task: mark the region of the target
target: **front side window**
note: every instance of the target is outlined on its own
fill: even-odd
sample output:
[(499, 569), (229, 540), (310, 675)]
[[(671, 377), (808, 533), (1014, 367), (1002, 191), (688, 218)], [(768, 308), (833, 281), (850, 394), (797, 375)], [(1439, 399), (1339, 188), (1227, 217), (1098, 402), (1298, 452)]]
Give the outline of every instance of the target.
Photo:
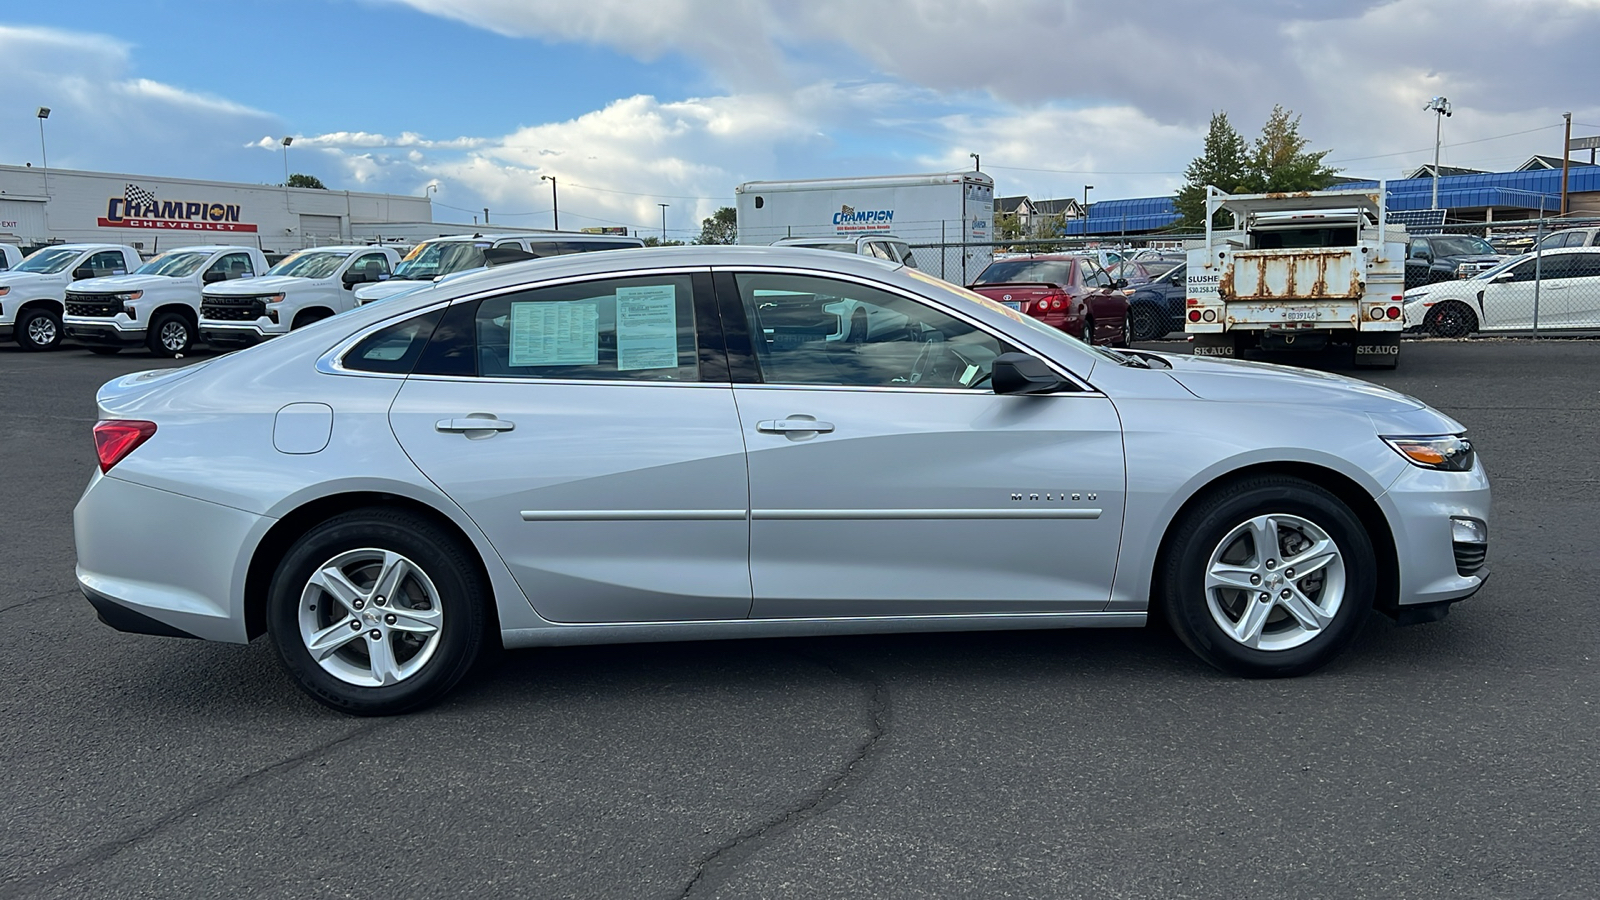
[(159, 275), (171, 277), (185, 277), (191, 275), (201, 267), (209, 257), (209, 252), (172, 251), (158, 256), (136, 269), (134, 274), (149, 275)]
[(248, 253), (229, 253), (219, 258), (208, 270), (208, 274), (220, 274), (226, 280), (250, 277), (254, 275), (253, 264)]
[(479, 303), (473, 327), (479, 376), (567, 380), (698, 381), (699, 370), (692, 284), (688, 275), (664, 275), (585, 282), (541, 288), (488, 298)]
[(81, 268), (87, 268), (93, 271), (95, 276), (121, 275), (127, 273), (127, 264), (122, 252), (113, 250), (97, 252), (91, 256)]
[(993, 360), (1002, 350), (1001, 342), (987, 332), (921, 302), (865, 285), (808, 276), (750, 273), (736, 277), (764, 382), (773, 384), (986, 389)]
[(327, 278), (333, 275), (350, 255), (350, 251), (325, 251), (307, 250), (295, 253), (271, 268), (266, 274), (313, 279)]
[(355, 260), (349, 271), (365, 274), (369, 281), (382, 280), (391, 274), (387, 255), (374, 253), (362, 256)]

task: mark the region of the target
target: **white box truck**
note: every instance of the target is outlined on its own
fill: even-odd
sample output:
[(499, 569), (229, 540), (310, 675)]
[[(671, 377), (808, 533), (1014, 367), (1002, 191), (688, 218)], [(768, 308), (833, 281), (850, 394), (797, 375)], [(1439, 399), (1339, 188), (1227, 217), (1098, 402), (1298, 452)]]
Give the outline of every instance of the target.
[(911, 245), (918, 269), (955, 283), (968, 284), (992, 259), (994, 185), (992, 178), (976, 170), (931, 174), (783, 181), (747, 182), (736, 187), (737, 234), (740, 244), (770, 245), (782, 238), (892, 236)]
[[(1375, 192), (1359, 190), (1232, 195), (1208, 186), (1206, 238), (1188, 245), (1185, 329), (1193, 338), (1195, 355), (1235, 357), (1251, 347), (1263, 350), (1318, 349), (1331, 342), (1351, 345), (1357, 366), (1393, 368), (1398, 361), (1403, 320), (1404, 264), (1407, 235), (1404, 226), (1386, 223), (1385, 185)], [(1234, 220), (1232, 229), (1213, 229), (1211, 219), (1218, 209), (1228, 211)]]

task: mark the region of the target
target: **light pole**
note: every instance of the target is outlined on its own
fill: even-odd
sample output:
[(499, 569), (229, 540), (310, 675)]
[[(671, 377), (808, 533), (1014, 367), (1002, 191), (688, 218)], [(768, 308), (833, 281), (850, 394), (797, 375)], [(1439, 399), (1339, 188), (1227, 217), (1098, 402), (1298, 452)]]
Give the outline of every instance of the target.
[(1568, 211), (1568, 188), (1569, 162), (1571, 138), (1572, 115), (1570, 111), (1563, 114), (1565, 121), (1565, 132), (1563, 148), (1563, 157), (1561, 185), (1560, 215), (1564, 217)]
[(283, 186), (286, 211), (290, 210), (289, 189), (289, 172), (287, 162), (287, 150), (292, 143), (293, 137), (286, 136), (281, 139), (281, 143), (284, 171), (284, 179)]
[(1424, 107), (1425, 111), (1434, 111), (1436, 115), (1436, 132), (1435, 153), (1433, 169), (1432, 196), (1430, 209), (1438, 209), (1438, 192), (1442, 118), (1452, 116), (1452, 109), (1449, 100), (1442, 96), (1435, 96)]
[(483, 222), (486, 226), (490, 223), (489, 212), (489, 208), (483, 208)]
[(430, 200), (433, 195), (438, 189), (439, 185), (436, 183), (431, 183), (425, 186), (425, 198)]
[(666, 211), (669, 206), (667, 203), (657, 203), (661, 207), (662, 215), (662, 236), (661, 241), (662, 245), (665, 245), (667, 240), (666, 223)]
[(49, 195), (48, 176), (48, 164), (45, 141), (44, 122), (49, 116), (51, 111), (49, 107), (41, 106), (37, 108), (36, 115), (39, 121), (39, 125), (41, 141), (41, 154), (45, 192), (47, 199)]
[(1088, 202), (1087, 198), (1090, 190), (1094, 189), (1094, 185), (1084, 185), (1083, 192), (1082, 213), (1086, 220), (1088, 214)]
[(968, 156), (974, 159), (974, 171), (981, 171), (981, 162), (979, 153), (971, 152)]
[(559, 215), (557, 189), (557, 180), (555, 176), (551, 175), (541, 175), (541, 180), (546, 180), (550, 182), (552, 191), (553, 230), (559, 231)]

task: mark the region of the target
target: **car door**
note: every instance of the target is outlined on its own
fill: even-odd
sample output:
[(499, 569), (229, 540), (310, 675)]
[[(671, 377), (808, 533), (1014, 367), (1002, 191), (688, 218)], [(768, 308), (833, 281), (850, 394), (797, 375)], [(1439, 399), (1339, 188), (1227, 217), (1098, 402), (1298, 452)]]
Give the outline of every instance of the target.
[(540, 615), (566, 623), (650, 622), (746, 618), (752, 601), (748, 571), (748, 481), (743, 440), (723, 357), (716, 308), (696, 309), (696, 297), (713, 302), (707, 276), (681, 272), (581, 281), (518, 290), (452, 306), (390, 409), (394, 433), (420, 470), (482, 527)]
[[(343, 312), (353, 308), (356, 304), (354, 297), (354, 289), (362, 284), (387, 280), (391, 274), (389, 255), (381, 252), (366, 252), (351, 255), (338, 272), (336, 281), (337, 289), (334, 296), (335, 312)], [(360, 274), (363, 280), (351, 282), (345, 279), (352, 273)]]
[[(750, 563), (754, 618), (1010, 614), (1101, 610), (1108, 601), (1120, 541), (1125, 477), (1119, 421), (1108, 399), (1089, 390), (1046, 396), (996, 396), (986, 383), (993, 358), (1009, 346), (999, 336), (913, 295), (843, 278), (799, 273), (751, 271), (719, 274), (717, 284), (731, 346), (750, 346), (748, 366), (735, 363), (735, 395), (748, 451), (751, 507)], [(885, 307), (909, 323), (892, 338), (855, 343), (828, 340), (811, 320), (843, 304)], [(798, 297), (811, 297), (812, 316), (800, 314)]]
[[(1496, 276), (1484, 285), (1479, 303), (1480, 325), (1485, 330), (1531, 328), (1534, 320), (1534, 286), (1538, 260), (1531, 257)], [(1553, 256), (1546, 254), (1542, 256), (1547, 262)]]
[(1541, 274), (1543, 278), (1539, 300), (1539, 327), (1570, 328), (1593, 327), (1600, 318), (1600, 257), (1579, 250), (1545, 254)]

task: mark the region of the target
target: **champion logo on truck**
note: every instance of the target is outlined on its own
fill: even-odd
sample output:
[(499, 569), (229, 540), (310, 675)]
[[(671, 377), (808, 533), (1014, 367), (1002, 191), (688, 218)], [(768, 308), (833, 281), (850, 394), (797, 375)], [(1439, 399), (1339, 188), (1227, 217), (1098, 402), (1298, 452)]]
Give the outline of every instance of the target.
[(256, 224), (240, 222), (241, 205), (215, 202), (172, 200), (158, 200), (153, 191), (127, 183), (123, 197), (109, 197), (106, 215), (97, 219), (99, 227), (132, 228), (151, 228), (199, 231), (256, 232)]
[(892, 229), (894, 210), (890, 209), (870, 210), (857, 210), (848, 205), (841, 205), (841, 211), (833, 215), (833, 223), (839, 232), (880, 231), (888, 231)]

